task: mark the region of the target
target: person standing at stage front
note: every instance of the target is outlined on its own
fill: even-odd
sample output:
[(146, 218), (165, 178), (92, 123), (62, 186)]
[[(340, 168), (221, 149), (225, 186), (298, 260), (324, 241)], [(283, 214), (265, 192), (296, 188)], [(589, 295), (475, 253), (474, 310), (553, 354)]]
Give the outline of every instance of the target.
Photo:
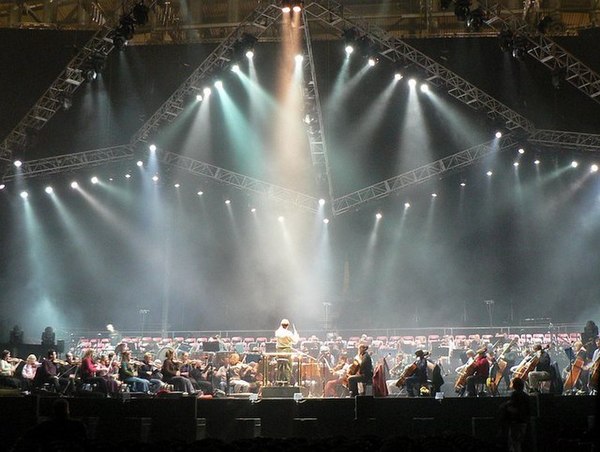
[(292, 378), (292, 366), (291, 355), (294, 351), (292, 346), (299, 342), (299, 336), (294, 326), (292, 327), (293, 331), (289, 330), (290, 323), (288, 319), (282, 319), (280, 326), (275, 332), (276, 342), (276, 349), (278, 353), (289, 353), (290, 357), (280, 366), (278, 363), (278, 372), (277, 380), (291, 383)]

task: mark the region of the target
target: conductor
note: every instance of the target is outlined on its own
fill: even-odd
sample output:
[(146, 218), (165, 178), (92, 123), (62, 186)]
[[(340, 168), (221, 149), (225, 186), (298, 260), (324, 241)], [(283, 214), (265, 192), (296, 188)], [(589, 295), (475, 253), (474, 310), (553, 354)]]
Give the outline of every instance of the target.
[(289, 320), (285, 318), (281, 320), (280, 327), (275, 331), (276, 343), (276, 351), (279, 353), (285, 353), (290, 355), (286, 358), (282, 357), (278, 358), (277, 375), (277, 381), (281, 383), (290, 384), (292, 375), (292, 367), (291, 354), (294, 352), (293, 345), (297, 344), (299, 340), (299, 336), (294, 325), (291, 332), (289, 329), (290, 324)]

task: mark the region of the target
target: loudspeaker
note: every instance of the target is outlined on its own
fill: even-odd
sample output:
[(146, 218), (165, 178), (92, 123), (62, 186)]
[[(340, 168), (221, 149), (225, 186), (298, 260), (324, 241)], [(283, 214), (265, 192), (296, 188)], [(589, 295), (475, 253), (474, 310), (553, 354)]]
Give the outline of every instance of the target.
[(268, 387), (262, 387), (262, 398), (288, 398), (293, 399), (295, 393), (300, 393), (301, 391), (299, 387), (289, 386), (272, 386)]

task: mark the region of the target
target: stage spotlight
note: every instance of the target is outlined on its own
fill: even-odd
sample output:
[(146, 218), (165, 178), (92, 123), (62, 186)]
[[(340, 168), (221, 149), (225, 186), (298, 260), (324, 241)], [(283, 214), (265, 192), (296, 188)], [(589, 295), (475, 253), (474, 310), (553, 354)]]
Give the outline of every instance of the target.
[(488, 176), (492, 176), (493, 174), (494, 173), (490, 170), (491, 171), (487, 171), (486, 175)]
[(46, 188), (45, 186), (45, 192), (48, 194), (52, 194), (54, 191), (52, 187), (51, 186), (47, 186)]
[(292, 3), (292, 8), (293, 12), (297, 13), (301, 12), (303, 5), (303, 1), (299, 0), (294, 0), (290, 3)]
[(523, 148), (519, 148), (518, 151), (519, 155), (520, 153), (521, 155), (525, 153), (525, 150)]
[(401, 73), (396, 73), (394, 76), (394, 80), (396, 81), (400, 81), (403, 77)]
[(320, 206), (324, 206), (326, 202), (325, 199), (321, 198), (320, 200), (319, 198), (319, 202), (318, 200)]
[(379, 60), (376, 56), (372, 56), (368, 58), (368, 65), (371, 67), (375, 66), (378, 62)]
[(323, 219), (323, 223), (326, 224), (330, 223), (329, 222), (329, 220), (330, 219), (327, 218)]
[(295, 60), (297, 64), (301, 64), (303, 62), (304, 58), (304, 56), (300, 54), (299, 54), (295, 56)]
[(345, 48), (345, 52), (347, 56), (351, 55), (354, 51), (354, 47), (351, 45), (346, 45)]
[(125, 176), (126, 179), (130, 179), (131, 178), (131, 174), (127, 173)]
[(465, 182), (461, 182), (460, 185), (462, 187), (466, 187), (466, 183)]
[(411, 207), (411, 204), (409, 202), (405, 202), (404, 204), (404, 208), (407, 209)]
[(590, 171), (593, 173), (598, 172), (599, 167), (598, 166), (597, 164), (592, 164), (590, 168)]
[(72, 189), (77, 189), (79, 186), (78, 182), (74, 181), (70, 184), (70, 185)]
[(283, 216), (279, 216), (278, 219), (279, 222), (282, 223), (284, 222), (284, 218)]
[(197, 102), (201, 102), (203, 99), (202, 95), (198, 94), (196, 96), (196, 100)]
[(159, 178), (159, 176), (158, 175), (154, 175), (152, 178), (152, 179), (154, 182), (158, 182)]
[(573, 168), (577, 168), (578, 166), (578, 162), (576, 161), (572, 161), (571, 163), (571, 167)]
[(377, 212), (375, 216), (377, 220), (380, 220), (382, 218), (382, 214), (379, 212)]
[(248, 50), (245, 54), (248, 59), (253, 59), (254, 55), (254, 51), (252, 50)]
[(223, 87), (223, 82), (220, 80), (216, 80), (214, 84), (215, 88), (220, 89), (224, 88)]
[(536, 159), (534, 162), (535, 165), (539, 165), (541, 163), (539, 159)]
[(422, 84), (420, 87), (421, 92), (425, 93), (429, 92), (429, 86), (426, 84)]
[(197, 194), (198, 196), (202, 196), (204, 194), (203, 191), (198, 191)]
[(20, 193), (20, 197), (23, 199), (27, 199), (28, 197), (28, 193), (27, 191), (23, 191)]
[(94, 184), (94, 185), (99, 183), (99, 181), (98, 177), (95, 176), (91, 178), (91, 183)]
[(17, 160), (14, 161), (13, 164), (15, 167), (20, 168), (22, 165), (23, 164), (22, 161), (17, 159)]
[(4, 190), (6, 187), (6, 185), (4, 184), (0, 184), (0, 190)]
[(515, 168), (519, 166), (519, 162), (514, 162), (513, 165)]
[(495, 134), (495, 137), (498, 139), (502, 137), (502, 135), (501, 131), (497, 131)]
[(479, 32), (482, 26), (483, 26), (485, 13), (481, 7), (479, 7), (467, 14), (466, 21), (466, 27), (468, 31)]
[(291, 3), (293, 3), (289, 0), (283, 0), (281, 3), (281, 11), (286, 14), (290, 13), (290, 12), (292, 8)]
[(417, 82), (416, 81), (414, 78), (410, 78), (412, 79), (409, 79), (408, 83), (411, 88), (414, 88), (415, 87)]
[(235, 73), (239, 73), (240, 72), (240, 68), (239, 64), (233, 64), (231, 68), (231, 71)]
[(136, 164), (138, 167), (142, 167), (143, 165), (143, 161), (140, 160), (136, 162)]
[(516, 34), (513, 36), (512, 47), (512, 56), (517, 59), (522, 60), (527, 53), (529, 44), (528, 39), (524, 34)]
[(228, 205), (232, 204), (231, 203), (231, 200), (227, 199), (226, 201), (225, 199), (225, 204)]
[(346, 55), (348, 56), (354, 52), (359, 37), (359, 33), (356, 29), (353, 28), (345, 30), (342, 34), (342, 38), (344, 39), (345, 46), (344, 44)]
[(256, 212), (256, 208), (251, 208), (251, 212), (254, 213)]
[(150, 144), (149, 149), (151, 152), (155, 152), (157, 150), (157, 146), (154, 144)]
[(175, 183), (174, 186), (174, 188), (180, 188), (181, 185), (179, 183)]
[(437, 198), (438, 195), (436, 193), (432, 193), (431, 197), (432, 195), (432, 198)]
[(203, 89), (204, 97), (206, 97), (210, 96), (212, 92), (211, 88), (207, 87), (206, 87)]

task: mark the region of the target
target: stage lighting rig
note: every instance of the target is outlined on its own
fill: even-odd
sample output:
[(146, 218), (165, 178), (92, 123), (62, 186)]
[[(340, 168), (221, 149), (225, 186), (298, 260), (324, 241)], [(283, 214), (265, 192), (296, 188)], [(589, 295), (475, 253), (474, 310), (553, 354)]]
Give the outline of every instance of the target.
[(149, 7), (144, 4), (144, 1), (139, 1), (133, 8), (131, 13), (135, 21), (139, 25), (145, 25), (148, 21), (149, 17), (148, 16), (149, 11)]
[(474, 10), (469, 12), (466, 19), (466, 26), (468, 31), (472, 31), (479, 32), (482, 26), (483, 26), (485, 13), (481, 7)]
[(455, 14), (458, 20), (461, 21), (466, 21), (470, 13), (471, 0), (456, 0), (455, 3)]
[(233, 46), (233, 50), (234, 60), (238, 61), (242, 60), (244, 56), (247, 58), (252, 58), (254, 54), (255, 46), (258, 40), (259, 39), (251, 34), (247, 33), (243, 33), (239, 39), (235, 42)]
[(87, 80), (91, 81), (96, 79), (98, 74), (102, 73), (106, 65), (106, 57), (100, 53), (95, 53), (89, 57), (84, 67), (84, 74)]
[(512, 45), (512, 56), (517, 59), (522, 60), (527, 52), (529, 43), (527, 38), (524, 34), (516, 33), (513, 38)]
[(354, 29), (355, 28), (351, 28), (346, 30), (342, 33), (342, 37), (344, 41), (344, 47), (347, 55), (349, 55), (355, 51), (359, 45), (359, 38), (360, 36), (358, 30)]
[(500, 49), (504, 52), (512, 52), (513, 44), (513, 32), (506, 28), (500, 32), (498, 36)]
[(282, 0), (281, 3), (281, 9), (283, 13), (289, 13), (292, 11), (297, 13), (301, 11), (303, 7), (303, 1), (299, 0)]

